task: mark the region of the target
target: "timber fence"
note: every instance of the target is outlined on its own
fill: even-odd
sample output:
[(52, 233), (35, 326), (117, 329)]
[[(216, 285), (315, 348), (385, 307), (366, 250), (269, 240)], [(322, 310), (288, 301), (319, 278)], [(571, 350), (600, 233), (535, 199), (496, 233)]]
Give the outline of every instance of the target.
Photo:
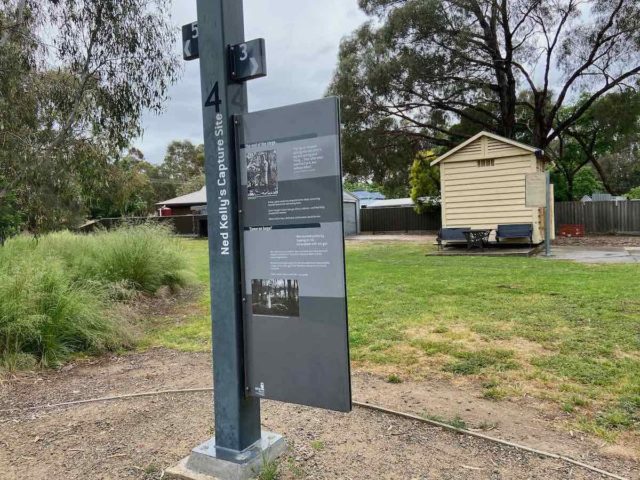
[(413, 207), (391, 207), (387, 208), (365, 208), (361, 209), (361, 233), (375, 233), (402, 232), (408, 233), (413, 232), (438, 231), (441, 227), (441, 214), (439, 208), (430, 209), (428, 212), (421, 214), (416, 213)]
[(560, 229), (561, 225), (573, 224), (584, 225), (586, 234), (622, 234), (629, 233), (636, 234), (640, 233), (640, 201), (611, 201), (581, 202), (556, 202), (555, 207), (555, 220), (556, 230)]

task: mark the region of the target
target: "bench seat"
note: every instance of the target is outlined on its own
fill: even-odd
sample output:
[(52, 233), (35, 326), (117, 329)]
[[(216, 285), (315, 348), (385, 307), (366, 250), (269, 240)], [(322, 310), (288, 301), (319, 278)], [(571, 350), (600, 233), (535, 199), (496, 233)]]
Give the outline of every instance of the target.
[(437, 238), (437, 242), (440, 248), (442, 248), (443, 242), (461, 242), (468, 243), (464, 233), (470, 231), (470, 227), (453, 227), (451, 228), (442, 228), (439, 232)]
[(532, 237), (533, 233), (533, 224), (503, 224), (497, 226), (496, 233), (496, 241), (498, 242), (502, 239), (511, 239), (528, 238), (531, 246), (533, 245)]

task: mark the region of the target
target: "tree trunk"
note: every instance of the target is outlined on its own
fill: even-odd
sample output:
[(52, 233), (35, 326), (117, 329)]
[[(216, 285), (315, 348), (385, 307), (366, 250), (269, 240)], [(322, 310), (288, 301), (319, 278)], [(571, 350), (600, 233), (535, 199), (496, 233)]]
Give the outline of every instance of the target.
[(516, 130), (516, 117), (517, 89), (516, 82), (511, 70), (512, 66), (508, 66), (509, 70), (503, 74), (504, 77), (501, 96), (501, 114), (503, 126), (504, 136), (511, 139), (515, 138)]
[(617, 195), (625, 192), (617, 192), (612, 188), (604, 171), (602, 167), (599, 163), (595, 156), (591, 155), (589, 157), (592, 164), (595, 168), (599, 175), (605, 189), (608, 193), (612, 195)]
[(548, 146), (549, 124), (544, 110), (545, 110), (546, 97), (539, 93), (535, 94), (534, 103), (535, 110), (533, 113), (534, 120), (533, 135), (533, 146), (543, 150)]

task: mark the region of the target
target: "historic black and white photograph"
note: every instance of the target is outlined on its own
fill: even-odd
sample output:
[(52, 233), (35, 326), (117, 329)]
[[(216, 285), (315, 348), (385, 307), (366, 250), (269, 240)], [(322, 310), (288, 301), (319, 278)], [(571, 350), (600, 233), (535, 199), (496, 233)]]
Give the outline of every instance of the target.
[(278, 194), (278, 186), (277, 155), (276, 150), (263, 150), (265, 151), (250, 152), (246, 154), (248, 197), (270, 196)]
[(297, 280), (287, 279), (252, 279), (252, 308), (253, 314), (258, 315), (280, 316), (287, 317), (299, 317), (299, 285)]

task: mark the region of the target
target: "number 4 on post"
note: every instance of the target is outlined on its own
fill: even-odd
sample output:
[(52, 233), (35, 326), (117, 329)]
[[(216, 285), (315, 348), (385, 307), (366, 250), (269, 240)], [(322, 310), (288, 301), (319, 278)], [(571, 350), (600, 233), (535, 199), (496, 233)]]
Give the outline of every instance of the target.
[(214, 106), (216, 111), (216, 113), (220, 113), (220, 109), (221, 101), (219, 95), (219, 85), (217, 81), (213, 87), (209, 95), (206, 100), (205, 107), (209, 107)]

